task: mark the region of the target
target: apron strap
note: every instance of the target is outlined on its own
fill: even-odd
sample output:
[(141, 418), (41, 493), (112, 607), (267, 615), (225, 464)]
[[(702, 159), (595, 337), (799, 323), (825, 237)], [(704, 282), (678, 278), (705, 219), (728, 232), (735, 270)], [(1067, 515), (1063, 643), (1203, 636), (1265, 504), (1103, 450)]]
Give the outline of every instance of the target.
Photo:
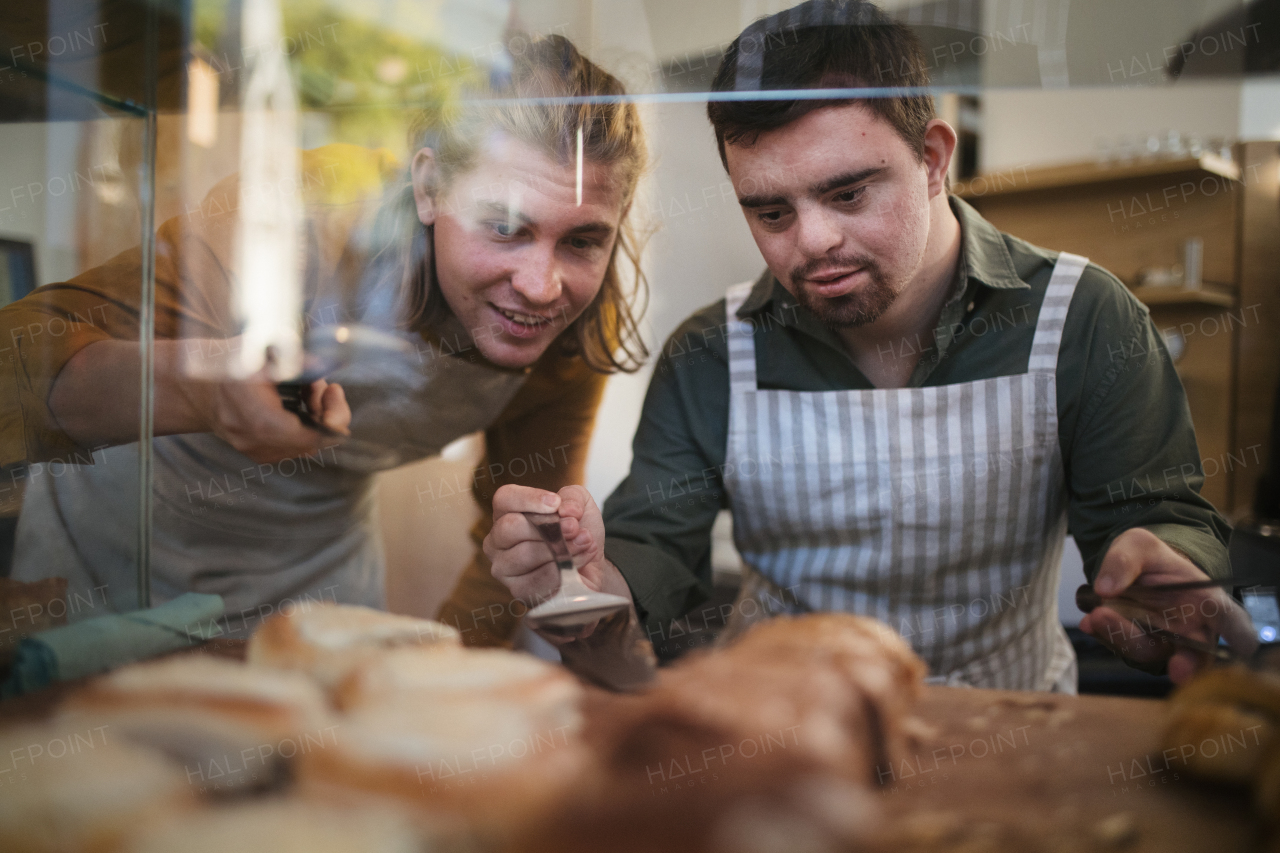
[(1075, 288), (1088, 262), (1087, 258), (1062, 251), (1053, 270), (1039, 314), (1028, 364), (1028, 372), (1043, 372), (1056, 373), (1059, 349), (1066, 318)]
[(731, 394), (746, 392), (757, 391), (756, 360), (754, 341), (754, 324), (737, 318), (737, 313), (751, 292), (754, 282), (748, 281), (731, 286), (726, 293), (726, 322), (728, 329), (728, 362)]

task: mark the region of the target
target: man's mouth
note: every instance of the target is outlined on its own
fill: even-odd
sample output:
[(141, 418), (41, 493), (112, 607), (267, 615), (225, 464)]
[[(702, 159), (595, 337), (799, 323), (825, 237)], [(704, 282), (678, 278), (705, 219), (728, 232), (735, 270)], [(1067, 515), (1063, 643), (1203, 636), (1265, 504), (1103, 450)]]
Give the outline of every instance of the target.
[(493, 310), (510, 322), (506, 324), (508, 331), (517, 336), (526, 336), (534, 334), (552, 324), (553, 318), (514, 310), (491, 304)]
[(864, 272), (863, 268), (854, 269), (826, 271), (805, 276), (804, 279), (818, 295), (829, 298), (841, 296), (853, 290), (857, 285), (859, 273)]

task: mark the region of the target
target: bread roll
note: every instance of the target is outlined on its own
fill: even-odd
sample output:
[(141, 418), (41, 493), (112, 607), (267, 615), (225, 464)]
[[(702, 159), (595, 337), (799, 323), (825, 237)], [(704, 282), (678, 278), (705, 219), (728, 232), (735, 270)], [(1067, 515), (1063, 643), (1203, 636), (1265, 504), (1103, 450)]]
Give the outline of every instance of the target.
[(486, 699), (503, 701), (519, 706), (540, 729), (551, 730), (567, 726), (575, 732), (580, 724), (580, 706), (583, 690), (577, 680), (564, 669), (528, 654), (497, 649), (437, 648), (404, 648), (389, 652), (357, 668), (336, 692), (336, 701), (341, 708), (350, 710), (407, 696), (418, 702), (427, 703), (444, 699)]
[(247, 661), (252, 664), (300, 670), (309, 674), (327, 689), (334, 689), (356, 666), (387, 649), (410, 646), (460, 646), (460, 635), (455, 629), (435, 621), (388, 613), (363, 606), (323, 603), (278, 614), (265, 622), (250, 638), (247, 650)]
[(187, 655), (128, 666), (99, 678), (69, 698), (59, 709), (58, 719), (67, 725), (105, 726), (118, 735), (162, 751), (181, 766), (192, 787), (203, 793), (236, 793), (248, 788), (270, 787), (284, 781), (285, 764), (301, 752), (331, 745), (336, 738), (336, 722), (319, 687), (303, 674), (248, 666), (226, 659), (202, 655)]
[(162, 660), (130, 665), (96, 679), (68, 700), (67, 707), (100, 710), (158, 708), (213, 712), (264, 732), (288, 734), (326, 723), (330, 718), (325, 697), (312, 681), (301, 674), (250, 666), (223, 658), (197, 654), (170, 657)]
[(786, 771), (831, 774), (863, 786), (874, 786), (902, 746), (901, 721), (920, 689), (924, 668), (898, 636), (876, 622), (839, 613), (780, 618), (754, 627), (731, 647), (692, 654), (661, 673), (658, 682), (647, 692), (631, 698), (591, 702), (589, 724), (610, 776), (618, 783), (625, 778), (642, 779), (647, 786), (680, 786), (678, 779), (701, 774), (748, 779), (755, 775), (762, 790), (768, 787), (768, 777)]
[(1265, 753), (1264, 746), (1273, 740), (1278, 725), (1267, 717), (1231, 704), (1195, 703), (1179, 707), (1179, 712), (1168, 716), (1162, 738), (1165, 756), (1174, 755), (1173, 761), (1184, 761), (1188, 771), (1202, 779), (1236, 785), (1248, 785), (1258, 771)]
[(194, 796), (182, 772), (157, 753), (118, 738), (110, 728), (80, 728), (61, 724), (20, 726), (0, 733), (0, 851), (7, 853), (93, 853), (112, 851), (125, 832), (146, 818), (187, 808), (194, 803)]
[(1257, 813), (1274, 826), (1280, 826), (1280, 672), (1275, 659), (1264, 654), (1247, 666), (1243, 664), (1212, 667), (1197, 674), (1193, 679), (1178, 688), (1169, 699), (1162, 741), (1165, 755), (1186, 763), (1187, 771), (1204, 780), (1234, 785), (1252, 784)]
[(405, 697), (364, 706), (344, 718), (335, 748), (308, 752), (298, 762), (297, 777), (301, 789), (309, 795), (358, 803), (381, 797), (417, 808), (431, 820), (445, 815), (463, 820), (477, 834), (505, 836), (563, 795), (586, 763), (581, 745), (569, 726), (546, 730), (518, 705), (495, 700), (444, 698), (433, 701), (420, 694), (414, 702)]
[(293, 799), (279, 799), (239, 804), (190, 812), (152, 823), (131, 837), (122, 847), (122, 853), (230, 853), (415, 853), (422, 851), (421, 839), (411, 823), (403, 814), (392, 809), (376, 807), (353, 809)]

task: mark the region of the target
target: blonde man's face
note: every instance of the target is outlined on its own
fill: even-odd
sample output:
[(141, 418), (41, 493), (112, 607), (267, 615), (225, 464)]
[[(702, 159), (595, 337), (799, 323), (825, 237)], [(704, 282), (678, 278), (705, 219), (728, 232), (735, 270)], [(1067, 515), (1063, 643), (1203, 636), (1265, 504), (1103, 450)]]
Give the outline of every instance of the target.
[(480, 352), (499, 367), (520, 368), (531, 365), (596, 298), (608, 269), (624, 211), (624, 193), (611, 167), (585, 161), (579, 174), (578, 163), (562, 164), (524, 143), (499, 135), (484, 143), (475, 166), (433, 194), (428, 188), (433, 155), (425, 148), (414, 159), (414, 182), (420, 220), (434, 228), (434, 259), (439, 286), (452, 311), (466, 327)]

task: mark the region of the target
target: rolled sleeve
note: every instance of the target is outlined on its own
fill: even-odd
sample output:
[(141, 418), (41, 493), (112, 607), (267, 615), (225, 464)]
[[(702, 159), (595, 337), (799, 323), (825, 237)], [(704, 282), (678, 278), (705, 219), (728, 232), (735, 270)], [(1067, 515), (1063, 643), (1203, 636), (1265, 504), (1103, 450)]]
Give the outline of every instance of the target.
[(641, 621), (650, 625), (669, 622), (684, 615), (709, 597), (708, 582), (693, 573), (679, 560), (656, 546), (616, 537), (609, 537), (606, 542), (605, 555), (619, 570), (628, 584)]
[(1186, 555), (1191, 561), (1213, 578), (1226, 578), (1230, 576), (1231, 570), (1226, 544), (1217, 537), (1216, 533), (1191, 524), (1164, 523), (1144, 525), (1147, 529), (1167, 544)]
[[(0, 370), (0, 466), (47, 460), (84, 450), (65, 433), (49, 407), (50, 393), (67, 363), (84, 348), (102, 340), (138, 340), (143, 274), (142, 248), (136, 246), (65, 282), (46, 285), (0, 311), (0, 354), (9, 346), (11, 370)], [(240, 190), (238, 174), (219, 180), (199, 206), (166, 221), (156, 230), (154, 328), (158, 339), (228, 337), (238, 333), (231, 301)], [(385, 150), (370, 151), (352, 146), (329, 146), (302, 154), (308, 233), (313, 235), (306, 251), (306, 265), (312, 277), (330, 278), (348, 245), (364, 199), (374, 199), (396, 170), (394, 159)]]
[(44, 461), (76, 454), (82, 450), (61, 428), (48, 405), (53, 385), (66, 363), (82, 349), (96, 342), (114, 338), (109, 329), (112, 322), (119, 322), (118, 309), (109, 313), (110, 304), (70, 285), (51, 285), (0, 311), (0, 327), (9, 340), (11, 359), (1, 394), (5, 402), (5, 417), (0, 423), (0, 465), (12, 465), (27, 461)]
[[(1, 390), (7, 415), (0, 423), (0, 465), (42, 461), (86, 451), (65, 433), (48, 404), (52, 390), (66, 364), (84, 348), (102, 340), (138, 340), (143, 268), (141, 250), (137, 246), (63, 283), (46, 285), (0, 311), (0, 334), (13, 349), (12, 370), (5, 373)], [(226, 270), (233, 242), (233, 217), (210, 218), (187, 216), (169, 219), (157, 229), (155, 249), (155, 335), (164, 338), (229, 335), (227, 306), (229, 286)], [(227, 178), (225, 191), (234, 192), (235, 180)]]

